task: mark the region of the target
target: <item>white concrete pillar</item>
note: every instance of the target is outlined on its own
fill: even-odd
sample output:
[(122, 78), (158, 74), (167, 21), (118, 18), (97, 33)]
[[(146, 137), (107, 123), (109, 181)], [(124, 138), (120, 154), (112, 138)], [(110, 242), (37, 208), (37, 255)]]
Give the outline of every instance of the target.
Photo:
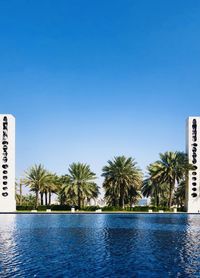
[(191, 213), (196, 213), (200, 212), (200, 117), (194, 117), (196, 116), (192, 117), (189, 117), (187, 121), (187, 146), (186, 146), (189, 159), (189, 163), (193, 165), (194, 169), (190, 171), (188, 176), (186, 188), (186, 207), (188, 212)]
[(16, 212), (15, 187), (15, 118), (11, 115), (6, 114), (2, 115), (1, 113), (0, 118), (0, 212)]

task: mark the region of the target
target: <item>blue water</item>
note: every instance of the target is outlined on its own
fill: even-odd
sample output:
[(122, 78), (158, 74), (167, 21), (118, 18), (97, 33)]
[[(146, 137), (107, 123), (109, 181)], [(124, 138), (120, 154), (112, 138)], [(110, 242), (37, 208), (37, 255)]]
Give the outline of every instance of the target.
[(96, 214), (94, 215), (0, 215), (0, 277), (18, 277), (22, 278), (35, 277), (104, 277), (143, 277), (200, 277), (200, 215), (150, 214)]

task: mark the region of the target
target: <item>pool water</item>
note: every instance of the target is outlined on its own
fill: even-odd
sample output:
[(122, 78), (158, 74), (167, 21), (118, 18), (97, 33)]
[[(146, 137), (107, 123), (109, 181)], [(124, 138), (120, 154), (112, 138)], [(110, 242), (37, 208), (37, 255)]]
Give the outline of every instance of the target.
[(84, 214), (64, 215), (60, 214), (44, 215), (6, 215), (0, 214), (0, 277), (18, 277), (22, 278), (35, 277), (104, 277), (143, 277), (200, 277), (200, 215), (174, 214)]

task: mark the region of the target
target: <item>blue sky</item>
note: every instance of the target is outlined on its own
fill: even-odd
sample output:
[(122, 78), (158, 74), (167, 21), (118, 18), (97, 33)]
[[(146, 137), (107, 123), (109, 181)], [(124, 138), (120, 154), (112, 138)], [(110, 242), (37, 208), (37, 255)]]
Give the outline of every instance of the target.
[(62, 174), (66, 173), (69, 163), (78, 161), (90, 163), (92, 169), (100, 176), (102, 167), (108, 159), (121, 154), (135, 157), (141, 168), (145, 169), (148, 164), (158, 159), (158, 153), (168, 150), (185, 150), (185, 120), (190, 115), (199, 115), (200, 107), (200, 35), (200, 1), (172, 0), (165, 1), (155, 0), (98, 0), (69, 0), (65, 1), (39, 0), (30, 1), (24, 0), (0, 0), (0, 113), (11, 113), (15, 115), (17, 126), (17, 176), (23, 176), (23, 171), (35, 163), (42, 163), (50, 170)]

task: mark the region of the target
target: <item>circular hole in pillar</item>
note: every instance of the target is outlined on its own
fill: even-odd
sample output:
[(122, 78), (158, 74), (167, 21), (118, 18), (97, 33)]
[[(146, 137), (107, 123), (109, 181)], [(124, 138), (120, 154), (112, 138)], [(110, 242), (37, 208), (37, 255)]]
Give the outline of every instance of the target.
[(197, 193), (192, 193), (191, 196), (195, 198), (196, 196), (197, 198)]

